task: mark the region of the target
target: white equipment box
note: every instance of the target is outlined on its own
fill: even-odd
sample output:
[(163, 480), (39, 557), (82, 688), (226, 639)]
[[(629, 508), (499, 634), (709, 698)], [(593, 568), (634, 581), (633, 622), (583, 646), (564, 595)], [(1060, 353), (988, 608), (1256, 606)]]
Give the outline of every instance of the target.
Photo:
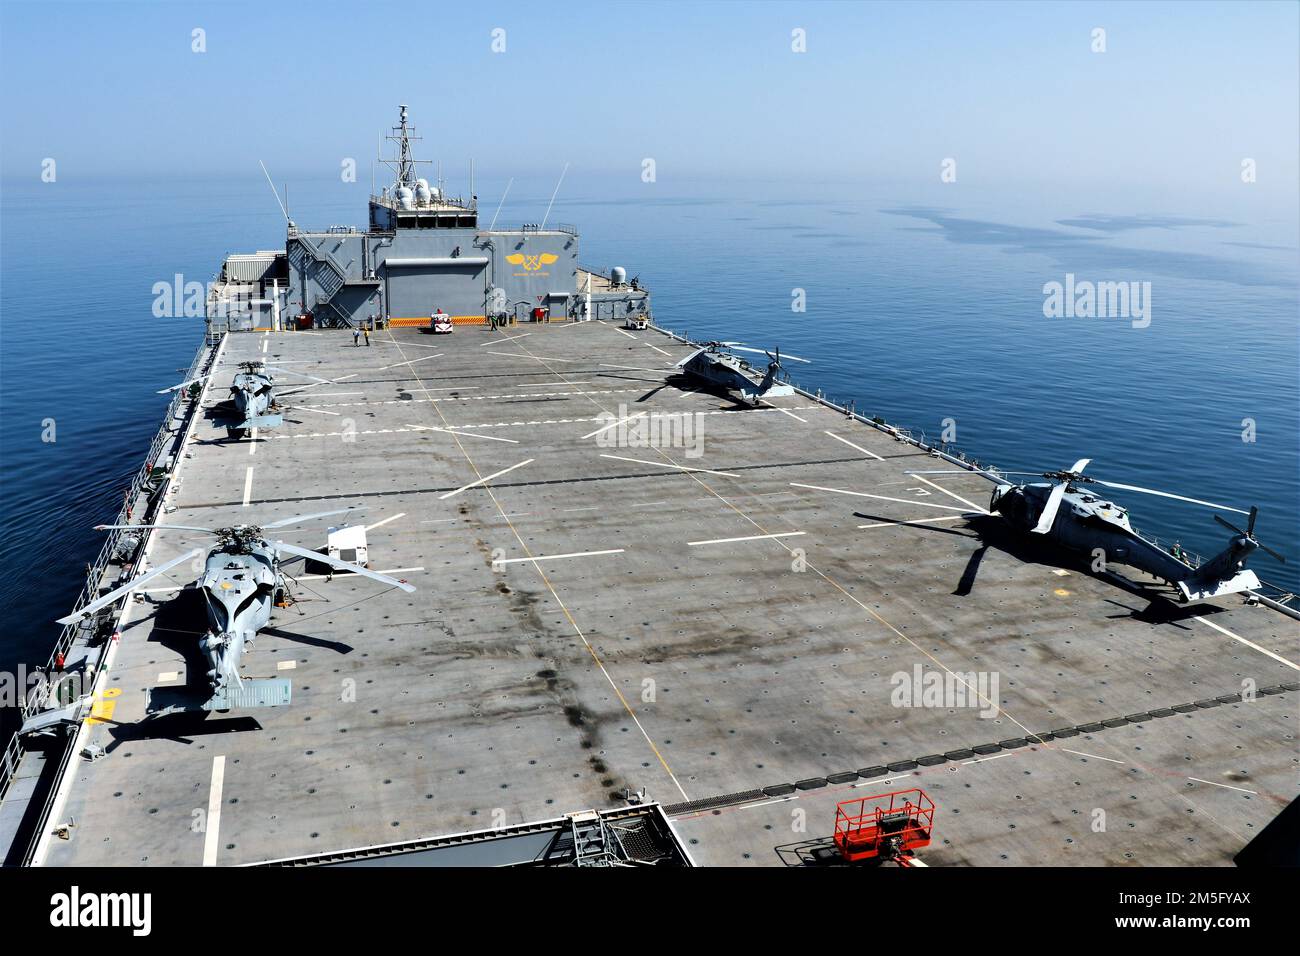
[(366, 532), (365, 526), (359, 525), (328, 529), (328, 554), (332, 558), (368, 568), (368, 558)]

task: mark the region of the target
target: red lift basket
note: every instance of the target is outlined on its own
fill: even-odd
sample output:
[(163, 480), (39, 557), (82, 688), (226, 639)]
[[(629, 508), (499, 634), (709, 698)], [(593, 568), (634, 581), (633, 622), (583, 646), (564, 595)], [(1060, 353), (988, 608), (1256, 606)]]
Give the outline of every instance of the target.
[(928, 845), (931, 840), (935, 804), (920, 788), (843, 801), (837, 805), (834, 841), (844, 858), (852, 862), (874, 859), (892, 859)]

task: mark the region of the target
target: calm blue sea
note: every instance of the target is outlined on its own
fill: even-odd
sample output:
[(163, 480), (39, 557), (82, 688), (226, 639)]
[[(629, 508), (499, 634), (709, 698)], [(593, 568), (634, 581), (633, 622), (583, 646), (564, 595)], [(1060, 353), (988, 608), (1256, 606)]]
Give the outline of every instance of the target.
[[(1124, 201), (1049, 191), (1008, 194), (878, 188), (713, 182), (612, 184), (571, 175), (550, 218), (579, 225), (585, 266), (623, 265), (651, 289), (657, 322), (700, 338), (736, 339), (805, 356), (815, 364), (793, 367), (801, 383), (933, 437), (953, 418), (960, 447), (981, 460), (1011, 469), (1056, 469), (1090, 456), (1094, 475), (1262, 510), (1257, 535), (1290, 559), (1285, 568), (1260, 553), (1254, 564), (1263, 578), (1300, 590), (1300, 344), (1300, 278), (1296, 208), (1258, 204), (1248, 213), (1224, 200), (1209, 208), (1190, 197)], [(255, 175), (238, 181), (4, 182), (0, 202), (0, 455), (6, 480), (0, 502), (0, 603), (8, 623), (0, 643), (0, 665), (44, 661), (57, 630), (50, 620), (68, 610), (102, 541), (91, 526), (114, 515), (167, 405), (156, 390), (174, 383), (197, 347), (202, 321), (152, 317), (153, 284), (176, 274), (207, 282), (227, 252), (283, 247), (284, 224), (265, 181)], [(1122, 320), (1044, 318), (1042, 285), (1076, 278), (1151, 282), (1152, 322), (1141, 330)], [(1129, 494), (1135, 525), (1207, 554), (1226, 540), (1205, 509)], [(293, 180), (290, 214), (303, 225), (364, 224), (366, 185)], [(516, 183), (499, 222), (541, 221), (552, 185)], [(479, 183), (486, 221), (504, 184)], [(56, 421), (57, 442), (41, 442), (43, 419)], [(795, 289), (805, 290), (806, 312), (790, 309)], [(1256, 441), (1242, 441), (1244, 418), (1255, 423)]]

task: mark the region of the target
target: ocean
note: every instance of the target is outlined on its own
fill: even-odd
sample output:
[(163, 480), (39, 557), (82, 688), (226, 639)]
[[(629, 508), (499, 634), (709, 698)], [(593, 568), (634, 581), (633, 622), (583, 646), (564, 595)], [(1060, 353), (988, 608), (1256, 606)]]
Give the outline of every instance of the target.
[[(1296, 204), (1199, 202), (1191, 197), (1089, 199), (1044, 189), (993, 196), (986, 192), (836, 184), (816, 186), (702, 180), (644, 185), (571, 173), (550, 217), (581, 228), (581, 262), (588, 267), (624, 266), (651, 290), (656, 323), (699, 339), (735, 339), (812, 360), (788, 366), (800, 384), (936, 440), (946, 432), (967, 455), (1008, 470), (1050, 470), (1088, 456), (1094, 476), (1260, 510), (1257, 537), (1288, 558), (1285, 566), (1258, 552), (1251, 564), (1265, 580), (1300, 591), (1300, 258)], [(0, 603), (8, 623), (0, 643), (0, 669), (44, 662), (59, 629), (52, 619), (69, 611), (103, 539), (91, 526), (113, 517), (168, 404), (156, 391), (177, 382), (202, 337), (201, 319), (153, 317), (154, 283), (212, 279), (226, 253), (284, 247), (284, 222), (264, 179), (250, 177), (213, 181), (153, 179), (47, 183), (6, 180), (0, 193), (0, 454), (7, 491), (1, 500)], [(1114, 492), (1139, 528), (1209, 556), (1227, 543), (1210, 510), (1153, 496)], [(1149, 310), (1145, 318), (1047, 317), (1044, 286), (1051, 283), (1134, 282)], [(290, 215), (304, 227), (365, 223), (365, 185), (292, 179)], [(553, 184), (537, 181), (513, 186), (499, 224), (542, 221)], [(490, 218), (504, 183), (480, 179), (483, 222)]]

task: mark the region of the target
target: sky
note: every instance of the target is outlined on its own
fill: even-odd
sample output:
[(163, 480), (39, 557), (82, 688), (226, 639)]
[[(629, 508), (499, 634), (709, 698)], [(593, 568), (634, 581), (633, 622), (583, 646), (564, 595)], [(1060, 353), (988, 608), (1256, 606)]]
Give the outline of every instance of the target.
[[(461, 3), (151, 3), (0, 0), (3, 176), (37, 177), (44, 159), (55, 158), (60, 178), (247, 175), (262, 158), (278, 178), (334, 174), (351, 157), (366, 182), (379, 137), (405, 102), (424, 139), (419, 152), (442, 159), (448, 176), (463, 177), (472, 154), (482, 175), (555, 174), (567, 161), (577, 174), (620, 176), (635, 184), (650, 157), (660, 183), (695, 178), (761, 182), (934, 181), (945, 158), (955, 158), (964, 181), (999, 186), (1095, 182), (1177, 190), (1235, 189), (1242, 159), (1255, 159), (1261, 191), (1293, 198), (1300, 180), (1300, 3), (1066, 3)], [(804, 30), (806, 53), (791, 49), (795, 30)], [(1094, 52), (1096, 28), (1105, 30), (1105, 52)], [(195, 29), (203, 31), (204, 52), (193, 51)], [(504, 51), (492, 50), (497, 29), (504, 30)]]

